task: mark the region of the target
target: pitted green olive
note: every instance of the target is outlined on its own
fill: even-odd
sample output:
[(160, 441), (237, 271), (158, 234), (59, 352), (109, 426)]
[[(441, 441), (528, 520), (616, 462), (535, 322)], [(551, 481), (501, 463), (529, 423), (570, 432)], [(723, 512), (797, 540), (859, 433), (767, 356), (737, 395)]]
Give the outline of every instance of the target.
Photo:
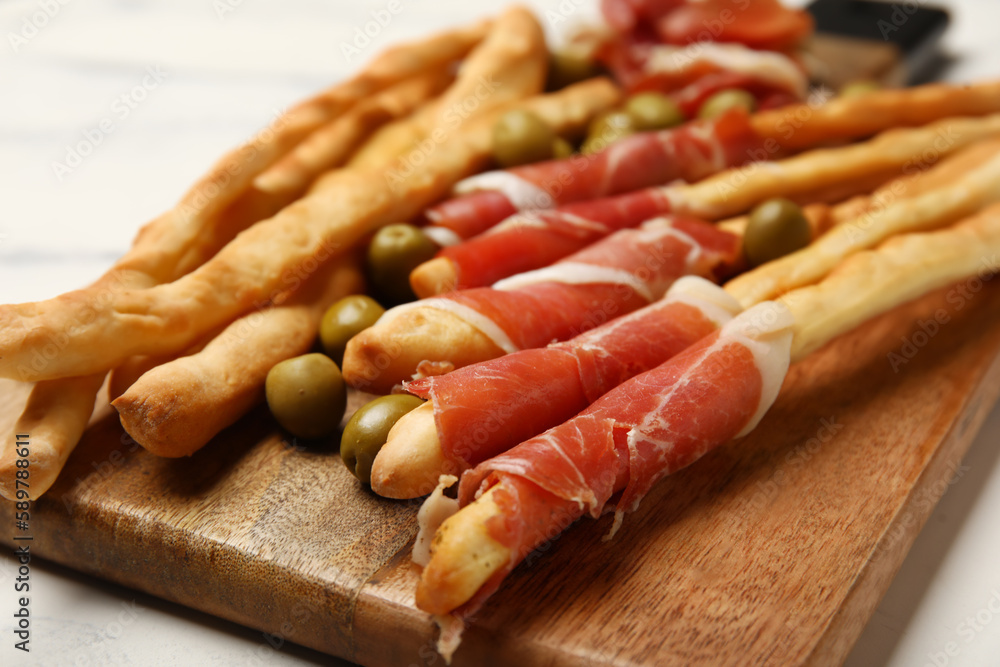
[(547, 90), (557, 90), (592, 77), (598, 72), (593, 59), (589, 57), (579, 49), (568, 48), (552, 52), (550, 56), (547, 85)]
[(333, 433), (339, 425), (346, 407), (346, 387), (339, 368), (328, 356), (318, 353), (312, 353), (286, 360), (275, 365), (268, 373), (265, 383), (265, 392), (268, 405), (276, 420), (292, 434), (304, 438), (318, 438)]
[(646, 92), (637, 94), (629, 98), (625, 105), (624, 109), (632, 119), (635, 129), (639, 131), (648, 131), (665, 129), (679, 125), (685, 121), (685, 117), (679, 106), (669, 96), (656, 92)]
[(493, 157), (500, 166), (506, 168), (551, 159), (553, 154), (553, 143), (556, 138), (555, 132), (540, 118), (534, 113), (523, 110), (514, 110), (504, 114), (495, 124), (493, 130)]
[(379, 300), (389, 306), (396, 305), (417, 299), (409, 284), (409, 276), (412, 270), (422, 263), (434, 257), (440, 248), (419, 229), (413, 225), (400, 223), (383, 227), (373, 238), (368, 248), (366, 269), (368, 277)]
[(364, 295), (353, 295), (344, 298), (331, 305), (322, 318), (319, 330), (320, 341), (326, 354), (339, 364), (342, 360), (347, 343), (352, 337), (374, 324), (385, 311), (374, 299)]
[(756, 100), (749, 92), (739, 89), (725, 89), (717, 92), (704, 101), (699, 110), (698, 114), (699, 118), (706, 119), (716, 118), (732, 108), (744, 108), (749, 114), (755, 111), (757, 105)]
[(808, 245), (811, 239), (811, 227), (801, 208), (787, 199), (777, 198), (760, 203), (751, 213), (744, 237), (744, 248), (747, 258), (752, 266), (757, 266), (791, 253)]
[(367, 484), (371, 484), (371, 470), (375, 457), (386, 441), (389, 431), (401, 417), (422, 404), (423, 400), (407, 393), (380, 397), (361, 407), (349, 420), (342, 435), (340, 451), (342, 459), (350, 471), (361, 481)]

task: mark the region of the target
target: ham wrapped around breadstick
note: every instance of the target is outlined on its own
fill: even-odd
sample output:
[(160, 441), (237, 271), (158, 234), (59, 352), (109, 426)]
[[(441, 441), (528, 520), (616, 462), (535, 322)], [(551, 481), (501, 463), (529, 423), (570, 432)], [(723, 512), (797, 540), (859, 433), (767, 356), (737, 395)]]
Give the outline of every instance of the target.
[(564, 340), (622, 314), (628, 313), (661, 297), (676, 278), (685, 275), (709, 275), (740, 260), (740, 238), (694, 219), (673, 218), (652, 220), (638, 230), (623, 230), (551, 266), (512, 277), (491, 287), (458, 291), (390, 309), (375, 325), (351, 339), (345, 352), (343, 370), (346, 381), (357, 388), (385, 392), (416, 374), (433, 375), (516, 351), (541, 347), (553, 341)]

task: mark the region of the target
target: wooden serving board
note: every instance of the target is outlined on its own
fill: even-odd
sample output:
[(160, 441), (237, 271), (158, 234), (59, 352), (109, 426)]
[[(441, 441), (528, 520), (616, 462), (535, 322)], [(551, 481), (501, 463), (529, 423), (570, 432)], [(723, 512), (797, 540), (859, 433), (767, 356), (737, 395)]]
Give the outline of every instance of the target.
[[(774, 407), (753, 435), (720, 448), (659, 485), (611, 542), (601, 542), (611, 522), (585, 519), (526, 560), (474, 620), (455, 658), (456, 665), (828, 665), (844, 660), (1000, 391), (1000, 286), (972, 281), (904, 306), (835, 341), (792, 370)], [(257, 410), (188, 460), (160, 460), (135, 446), (106, 409), (96, 418), (58, 483), (32, 510), (33, 551), (39, 556), (370, 666), (442, 665), (434, 650), (435, 625), (412, 604), (417, 572), (408, 559), (418, 504), (381, 500), (358, 486), (334, 453), (303, 451), (281, 436), (265, 410)], [(1, 384), (0, 428), (8, 428), (19, 408), (22, 388)], [(12, 505), (0, 504), (0, 522), (13, 526)]]

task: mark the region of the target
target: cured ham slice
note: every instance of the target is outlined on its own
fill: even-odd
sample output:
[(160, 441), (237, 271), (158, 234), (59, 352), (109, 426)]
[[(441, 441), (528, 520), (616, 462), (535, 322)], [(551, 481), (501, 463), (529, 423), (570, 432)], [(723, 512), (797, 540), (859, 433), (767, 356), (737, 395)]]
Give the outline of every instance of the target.
[(695, 219), (674, 217), (651, 220), (638, 229), (621, 230), (600, 243), (594, 244), (549, 267), (513, 276), (490, 287), (460, 290), (395, 308), (386, 315), (392, 318), (413, 309), (438, 308), (458, 314), (492, 338), (497, 347), (507, 353), (543, 346), (553, 341), (565, 340), (617, 316), (633, 311), (661, 297), (678, 277), (686, 275), (711, 276), (715, 270), (738, 261), (740, 237)]
[[(765, 51), (756, 51), (737, 44), (702, 43), (692, 47), (641, 44), (617, 48), (605, 59), (617, 78), (629, 91), (654, 90), (668, 94), (675, 100), (686, 115), (692, 117), (697, 114), (703, 102), (713, 94), (723, 89), (738, 88), (750, 92), (758, 101), (758, 108), (778, 106), (804, 99), (807, 92), (808, 79), (799, 66), (783, 54)], [(776, 104), (771, 100), (781, 100), (781, 104)]]
[(653, 41), (681, 45), (710, 41), (740, 43), (755, 49), (785, 50), (799, 43), (813, 31), (813, 20), (807, 12), (783, 7), (778, 0), (755, 0), (735, 3), (730, 0), (601, 0), (601, 8), (607, 22), (621, 35), (635, 41)]
[(432, 226), (446, 227), (464, 239), (484, 231), (519, 210), (546, 209), (571, 203), (624, 193), (676, 180), (695, 181), (727, 168), (745, 163), (762, 142), (751, 126), (747, 114), (735, 109), (714, 120), (693, 122), (674, 129), (638, 134), (613, 143), (606, 150), (591, 156), (581, 156), (526, 165), (503, 171), (489, 172), (461, 181), (454, 190), (459, 196), (428, 209), (424, 215)]
[[(666, 192), (658, 188), (650, 188), (635, 193), (562, 207), (554, 210), (525, 213), (512, 217), (486, 234), (461, 244), (443, 249), (438, 256), (451, 260), (455, 273), (455, 285), (459, 290), (489, 285), (507, 277), (548, 265), (589, 246), (615, 231), (630, 227), (671, 211), (672, 203)], [(705, 223), (693, 219), (673, 217), (673, 228), (692, 237), (701, 245), (728, 253), (733, 239), (710, 234)]]
[[(635, 375), (659, 365), (718, 328), (740, 310), (739, 304), (720, 288), (704, 279), (690, 276), (679, 279), (662, 300), (563, 342), (536, 349), (524, 350), (438, 376), (428, 377), (404, 385), (406, 390), (432, 402), (439, 441), (445, 458), (456, 463), (459, 470), (469, 468), (576, 415), (604, 394)], [(542, 403), (546, 410), (537, 410)]]
[(612, 507), (617, 515), (612, 534), (618, 529), (624, 512), (633, 511), (655, 482), (664, 476), (689, 465), (715, 447), (752, 430), (775, 399), (789, 367), (793, 319), (786, 307), (776, 302), (766, 302), (749, 309), (668, 362), (635, 377), (600, 398), (578, 416), (464, 473), (459, 485), (459, 502), (463, 507), (493, 486), (491, 497), (501, 512), (486, 523), (490, 537), (510, 551), (511, 558), (459, 612), (470, 613), (490, 595), (516, 564), (541, 543), (587, 512), (595, 517)]

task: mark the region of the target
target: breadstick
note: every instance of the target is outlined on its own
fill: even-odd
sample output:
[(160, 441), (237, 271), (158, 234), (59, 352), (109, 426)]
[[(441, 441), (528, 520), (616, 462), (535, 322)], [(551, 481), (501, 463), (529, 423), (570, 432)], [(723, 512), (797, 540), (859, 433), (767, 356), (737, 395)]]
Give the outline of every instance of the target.
[(664, 188), (676, 211), (715, 220), (743, 213), (762, 200), (772, 197), (804, 197), (831, 184), (856, 181), (882, 174), (914, 173), (931, 166), (938, 160), (963, 148), (1000, 134), (1000, 113), (978, 118), (947, 118), (919, 128), (889, 130), (868, 141), (841, 147), (814, 150), (789, 158), (772, 162), (760, 162), (722, 172), (693, 184)]
[(513, 6), (498, 17), (494, 29), (463, 63), (456, 81), (440, 98), (428, 103), (410, 117), (383, 127), (350, 159), (350, 168), (369, 169), (381, 167), (390, 159), (415, 149), (420, 142), (437, 130), (439, 135), (431, 139), (438, 144), (443, 143), (456, 128), (471, 117), (481, 115), (504, 105), (542, 92), (548, 66), (548, 54), (542, 29), (533, 13), (523, 7)]
[[(451, 141), (429, 154), (425, 167), (389, 184), (379, 172), (350, 174), (328, 190), (317, 192), (283, 209), (279, 214), (248, 229), (197, 270), (172, 283), (137, 291), (123, 291), (95, 304), (87, 295), (75, 291), (45, 302), (0, 306), (0, 375), (29, 381), (86, 374), (116, 366), (133, 354), (162, 354), (182, 350), (212, 329), (231, 320), (282, 291), (282, 287), (304, 268), (341, 252), (378, 226), (410, 218), (449, 189), (454, 182), (482, 166), (490, 151), (492, 126), (496, 112), (462, 125)], [(611, 99), (617, 99), (618, 91), (609, 81), (598, 79), (525, 101), (523, 107), (536, 112), (557, 131), (582, 126)], [(42, 364), (31, 364), (38, 352), (55, 339), (62, 344), (58, 355)], [(54, 338), (69, 328), (74, 333), (65, 340)]]
[(335, 258), (323, 267), (286, 301), (236, 320), (199, 352), (156, 366), (144, 374), (111, 404), (119, 413), (123, 427), (144, 448), (159, 456), (176, 457), (191, 455), (222, 430), (236, 421), (264, 399), (264, 382), (268, 372), (276, 363), (307, 352), (315, 341), (317, 327), (325, 309), (337, 299), (363, 290), (363, 280), (356, 260)]
[(969, 215), (1000, 198), (1000, 152), (987, 161), (954, 183), (862, 214), (850, 222), (839, 225), (810, 246), (774, 261), (757, 271), (731, 280), (726, 289), (745, 306), (778, 296), (792, 289), (810, 284), (829, 272), (850, 254), (874, 246), (892, 235), (937, 227)]
[[(817, 286), (793, 291), (781, 299), (794, 316), (792, 354), (796, 360), (864, 320), (923, 294), (983, 270), (983, 257), (994, 257), (1000, 250), (1000, 205), (995, 204), (949, 229), (928, 233), (915, 233), (893, 239), (874, 251), (864, 251), (846, 260), (842, 266)], [(536, 545), (551, 537), (548, 528), (562, 529), (585, 511), (582, 505), (553, 496), (518, 475), (501, 476), (497, 484), (442, 523), (431, 546), (431, 558), (423, 572), (416, 593), (417, 606), (433, 614), (446, 614), (475, 599), (474, 605), (481, 603), (504, 570), (527, 554), (513, 552), (490, 535), (487, 526), (530, 516), (533, 520), (527, 524)], [(518, 486), (521, 500), (520, 507), (502, 508), (492, 497), (508, 484)], [(520, 497), (515, 492), (507, 497)]]
[(788, 151), (795, 151), (872, 135), (890, 128), (919, 126), (947, 117), (984, 115), (1000, 112), (1000, 81), (967, 85), (931, 84), (912, 88), (879, 90), (862, 96), (834, 98), (819, 105), (799, 104), (754, 114), (751, 118), (752, 127), (765, 139), (765, 147)]
[(321, 173), (343, 165), (355, 150), (362, 144), (381, 126), (390, 121), (407, 115), (418, 106), (439, 93), (451, 82), (452, 76), (446, 67), (404, 80), (353, 106), (342, 115), (315, 131), (286, 156), (254, 179), (252, 186), (275, 197), (281, 192), (289, 202), (301, 195)]

